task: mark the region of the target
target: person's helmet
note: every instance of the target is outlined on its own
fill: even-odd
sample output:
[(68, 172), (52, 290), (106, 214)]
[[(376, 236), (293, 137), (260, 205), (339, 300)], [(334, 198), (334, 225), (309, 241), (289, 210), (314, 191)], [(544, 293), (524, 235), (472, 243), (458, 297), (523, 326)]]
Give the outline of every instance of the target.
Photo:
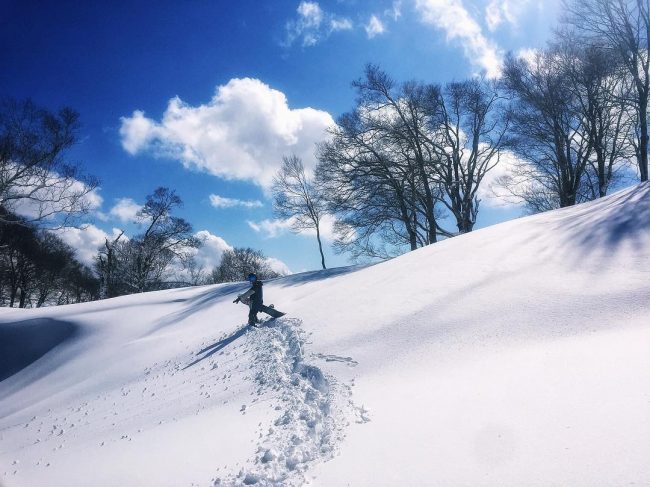
[(246, 279), (252, 283), (256, 281), (257, 279), (257, 278), (256, 274), (252, 273), (250, 273)]

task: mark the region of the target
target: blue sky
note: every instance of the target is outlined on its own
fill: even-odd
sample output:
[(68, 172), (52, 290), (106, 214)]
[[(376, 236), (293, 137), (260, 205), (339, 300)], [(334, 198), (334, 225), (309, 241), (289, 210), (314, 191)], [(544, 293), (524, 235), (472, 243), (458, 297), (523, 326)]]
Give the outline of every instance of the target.
[[(82, 125), (80, 142), (68, 156), (83, 163), (89, 173), (101, 178), (101, 205), (96, 208), (87, 231), (71, 231), (65, 238), (87, 256), (115, 228), (137, 231), (128, 218), (158, 185), (175, 188), (186, 204), (180, 213), (210, 242), (201, 256), (205, 265), (212, 265), (227, 246), (248, 246), (261, 249), (295, 271), (318, 268), (320, 262), (314, 238), (289, 234), (284, 224), (274, 220), (268, 189), (270, 178), (281, 162), (281, 154), (299, 153), (308, 165), (313, 163), (313, 144), (322, 138), (323, 127), (355, 105), (351, 82), (361, 76), (365, 63), (377, 63), (397, 80), (415, 79), (430, 82), (443, 82), (483, 73), (495, 74), (503, 54), (544, 45), (559, 13), (559, 0), (414, 0), (365, 2), (353, 0), (323, 1), (226, 1), (50, 2), (2, 0), (0, 20), (0, 94), (31, 99), (54, 110), (65, 104), (80, 112)], [(497, 208), (483, 202), (478, 227), (517, 216), (521, 210)], [(328, 247), (328, 264), (344, 265), (346, 256), (334, 256)]]

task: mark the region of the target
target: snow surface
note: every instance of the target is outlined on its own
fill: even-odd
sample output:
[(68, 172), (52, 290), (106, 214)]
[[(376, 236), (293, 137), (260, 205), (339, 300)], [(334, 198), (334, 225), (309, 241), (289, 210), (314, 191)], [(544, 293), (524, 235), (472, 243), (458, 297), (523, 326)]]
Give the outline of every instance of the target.
[(194, 485), (437, 486), (597, 486), (650, 485), (650, 185), (643, 184), (592, 203), (512, 221), (433, 245), (381, 264), (298, 274), (265, 284), (265, 298), (288, 315), (257, 329), (245, 328), (246, 308), (231, 302), (244, 283), (162, 291), (70, 306), (33, 310), (0, 309), (0, 420), (0, 484), (4, 486), (190, 486)]

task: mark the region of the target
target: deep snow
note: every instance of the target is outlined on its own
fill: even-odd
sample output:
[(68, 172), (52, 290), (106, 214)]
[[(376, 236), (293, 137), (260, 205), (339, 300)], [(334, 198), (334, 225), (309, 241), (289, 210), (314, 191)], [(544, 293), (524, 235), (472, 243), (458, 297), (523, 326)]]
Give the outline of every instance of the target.
[(300, 274), (266, 283), (265, 298), (289, 314), (256, 330), (245, 327), (246, 309), (231, 302), (244, 283), (154, 292), (91, 303), (35, 310), (0, 310), (0, 379), (0, 442), (0, 486), (284, 485), (355, 486), (433, 485), (442, 486), (650, 485), (650, 211), (650, 184), (626, 189), (597, 202), (512, 221), (433, 245), (381, 264)]

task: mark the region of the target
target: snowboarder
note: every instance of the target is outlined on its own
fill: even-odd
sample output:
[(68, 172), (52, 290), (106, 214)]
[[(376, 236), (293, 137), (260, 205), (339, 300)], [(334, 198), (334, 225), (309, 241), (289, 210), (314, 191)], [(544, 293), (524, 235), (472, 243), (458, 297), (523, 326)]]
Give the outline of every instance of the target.
[(255, 325), (260, 322), (256, 314), (261, 311), (263, 304), (263, 290), (262, 288), (263, 284), (254, 273), (250, 273), (247, 279), (251, 284), (251, 288), (244, 293), (238, 296), (233, 302), (234, 303), (242, 302), (249, 305), (248, 325)]
[(254, 273), (250, 273), (247, 279), (251, 284), (251, 288), (236, 298), (233, 303), (243, 302), (242, 303), (249, 306), (248, 325), (256, 326), (260, 322), (256, 314), (261, 311), (275, 318), (281, 317), (286, 313), (284, 313), (275, 309), (273, 305), (267, 306), (263, 305), (263, 292), (262, 288), (263, 284)]

